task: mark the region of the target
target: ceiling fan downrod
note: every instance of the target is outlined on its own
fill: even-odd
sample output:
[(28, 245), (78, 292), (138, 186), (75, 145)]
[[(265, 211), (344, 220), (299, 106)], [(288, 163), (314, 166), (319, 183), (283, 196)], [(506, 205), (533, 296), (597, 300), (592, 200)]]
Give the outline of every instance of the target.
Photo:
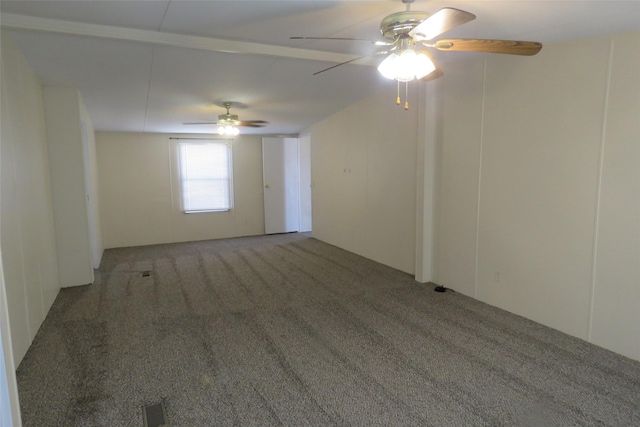
[(406, 11), (409, 11), (410, 9), (410, 5), (416, 0), (402, 0), (402, 1), (406, 6)]

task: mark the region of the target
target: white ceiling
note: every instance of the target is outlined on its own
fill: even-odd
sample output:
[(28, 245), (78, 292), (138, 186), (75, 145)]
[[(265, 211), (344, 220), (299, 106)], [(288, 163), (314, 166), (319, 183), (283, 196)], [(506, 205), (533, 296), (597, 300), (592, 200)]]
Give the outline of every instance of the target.
[[(314, 72), (346, 60), (372, 53), (376, 48), (367, 42), (290, 40), (289, 36), (323, 36), (379, 39), (379, 23), (388, 14), (405, 10), (400, 0), (372, 1), (243, 1), (159, 1), (63, 1), (1, 0), (0, 5), (0, 25), (10, 29), (12, 37), (44, 84), (79, 88), (97, 130), (145, 132), (214, 132), (214, 126), (184, 126), (182, 122), (215, 120), (225, 110), (217, 105), (226, 100), (242, 103), (245, 108), (233, 110), (243, 120), (266, 120), (271, 123), (263, 129), (243, 129), (243, 133), (293, 134), (385, 87), (394, 92), (395, 84), (379, 76), (371, 58), (313, 76)], [(640, 1), (544, 1), (438, 1), (416, 0), (411, 9), (433, 13), (443, 7), (455, 7), (476, 14), (478, 19), (446, 33), (446, 37), (487, 38), (540, 41), (545, 45), (617, 33), (640, 30)], [(457, 52), (434, 52), (434, 58), (445, 70), (472, 54)]]

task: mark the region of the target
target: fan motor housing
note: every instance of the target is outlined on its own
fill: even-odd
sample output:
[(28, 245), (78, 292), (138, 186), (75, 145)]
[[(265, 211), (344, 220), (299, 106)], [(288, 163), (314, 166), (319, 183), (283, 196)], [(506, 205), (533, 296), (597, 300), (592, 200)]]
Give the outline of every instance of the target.
[(218, 116), (219, 121), (228, 122), (237, 122), (238, 120), (238, 115), (226, 114), (222, 114)]
[(389, 15), (383, 19), (380, 25), (380, 31), (384, 38), (394, 41), (398, 35), (405, 34), (409, 32), (423, 21), (431, 15), (427, 12), (413, 11), (402, 11)]

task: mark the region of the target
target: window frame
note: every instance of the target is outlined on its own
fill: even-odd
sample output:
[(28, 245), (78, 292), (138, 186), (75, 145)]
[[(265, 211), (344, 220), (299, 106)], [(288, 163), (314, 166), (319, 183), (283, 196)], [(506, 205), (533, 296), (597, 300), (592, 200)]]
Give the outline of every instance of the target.
[[(180, 206), (181, 212), (185, 214), (230, 212), (233, 208), (234, 200), (233, 175), (233, 161), (232, 144), (227, 140), (222, 139), (204, 138), (200, 139), (190, 138), (187, 140), (179, 140), (177, 144), (178, 164), (178, 181), (180, 196)], [(228, 187), (228, 206), (224, 207), (216, 207), (201, 209), (187, 209), (188, 204), (186, 198), (185, 185), (185, 181), (189, 181), (183, 176), (185, 165), (182, 163), (185, 161), (183, 147), (184, 146), (206, 145), (207, 144), (220, 144), (226, 146), (227, 168), (227, 175), (226, 179)]]

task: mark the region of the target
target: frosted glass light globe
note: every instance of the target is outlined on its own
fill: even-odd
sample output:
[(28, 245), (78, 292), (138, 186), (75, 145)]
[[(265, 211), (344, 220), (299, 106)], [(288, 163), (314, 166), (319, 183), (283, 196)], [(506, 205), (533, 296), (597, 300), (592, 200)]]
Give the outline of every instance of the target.
[(435, 70), (435, 66), (429, 57), (422, 52), (418, 54), (413, 50), (408, 49), (399, 54), (393, 53), (386, 58), (378, 67), (378, 71), (386, 78), (397, 80), (401, 82), (408, 82), (414, 79), (419, 79), (424, 77)]

